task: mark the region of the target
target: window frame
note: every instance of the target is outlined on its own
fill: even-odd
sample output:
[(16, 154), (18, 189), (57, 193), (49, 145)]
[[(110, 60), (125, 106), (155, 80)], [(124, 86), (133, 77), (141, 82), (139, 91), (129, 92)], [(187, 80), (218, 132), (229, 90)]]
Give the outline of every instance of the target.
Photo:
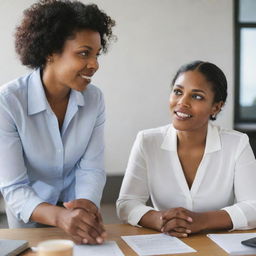
[(256, 116), (255, 114), (255, 118), (242, 118), (240, 111), (241, 109), (240, 100), (239, 102), (240, 96), (240, 90), (241, 86), (240, 81), (240, 74), (241, 58), (240, 54), (241, 48), (241, 30), (244, 28), (255, 28), (256, 30), (256, 22), (243, 22), (239, 21), (240, 1), (241, 0), (234, 0), (234, 10), (235, 38), (235, 105), (234, 109), (235, 113), (234, 117), (235, 125), (236, 128), (244, 128), (247, 130), (256, 130)]

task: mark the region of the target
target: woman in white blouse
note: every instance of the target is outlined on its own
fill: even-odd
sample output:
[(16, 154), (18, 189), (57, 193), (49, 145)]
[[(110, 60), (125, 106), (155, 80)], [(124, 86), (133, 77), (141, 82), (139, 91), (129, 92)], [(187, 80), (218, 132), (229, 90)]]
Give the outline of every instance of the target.
[[(178, 237), (185, 237), (189, 234), (211, 229), (247, 229), (256, 227), (256, 162), (247, 135), (233, 130), (226, 130), (212, 124), (209, 120), (214, 120), (226, 101), (227, 93), (227, 83), (224, 73), (215, 65), (209, 62), (195, 61), (181, 67), (173, 79), (173, 86), (170, 97), (170, 110), (173, 118), (172, 123), (166, 126), (139, 132), (133, 146), (117, 204), (117, 211), (120, 219), (133, 225), (139, 225), (157, 230)], [(150, 196), (153, 207), (148, 207), (146, 203)]]

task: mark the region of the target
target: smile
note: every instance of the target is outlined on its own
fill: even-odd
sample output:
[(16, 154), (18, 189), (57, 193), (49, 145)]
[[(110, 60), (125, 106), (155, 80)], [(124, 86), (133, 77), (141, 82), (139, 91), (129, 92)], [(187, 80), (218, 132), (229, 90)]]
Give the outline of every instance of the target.
[(89, 81), (91, 81), (91, 77), (90, 76), (82, 75), (81, 73), (81, 77)]
[(182, 120), (187, 119), (192, 117), (192, 115), (184, 113), (178, 111), (174, 111), (174, 112), (178, 118), (182, 119), (184, 119)]

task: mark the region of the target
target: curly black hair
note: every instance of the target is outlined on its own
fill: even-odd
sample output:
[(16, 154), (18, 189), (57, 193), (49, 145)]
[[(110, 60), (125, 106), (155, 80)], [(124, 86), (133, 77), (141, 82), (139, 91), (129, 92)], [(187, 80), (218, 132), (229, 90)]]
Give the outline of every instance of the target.
[(15, 48), (23, 65), (33, 68), (43, 67), (45, 66), (47, 57), (53, 53), (60, 53), (62, 52), (65, 41), (73, 36), (77, 32), (83, 29), (88, 29), (99, 32), (101, 39), (102, 51), (106, 53), (110, 41), (116, 37), (112, 33), (112, 28), (115, 24), (115, 21), (110, 18), (107, 14), (100, 10), (97, 5), (93, 4), (86, 5), (78, 1), (62, 0), (41, 0), (24, 11), (24, 16), (20, 25), (16, 28), (15, 39)]

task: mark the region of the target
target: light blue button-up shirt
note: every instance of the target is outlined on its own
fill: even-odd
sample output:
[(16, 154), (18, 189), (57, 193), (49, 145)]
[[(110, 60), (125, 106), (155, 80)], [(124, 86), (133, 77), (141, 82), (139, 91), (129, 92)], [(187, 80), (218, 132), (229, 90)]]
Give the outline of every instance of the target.
[(40, 70), (38, 69), (29, 74), (0, 87), (0, 189), (8, 206), (18, 219), (27, 223), (35, 207), (44, 201), (55, 205), (59, 200), (64, 202), (80, 198), (89, 199), (99, 207), (100, 201), (106, 178), (104, 167), (104, 134), (105, 110), (103, 96), (98, 88), (90, 84), (85, 91), (81, 92), (71, 90), (69, 101), (64, 121), (60, 132), (57, 118), (47, 101), (40, 76)]

